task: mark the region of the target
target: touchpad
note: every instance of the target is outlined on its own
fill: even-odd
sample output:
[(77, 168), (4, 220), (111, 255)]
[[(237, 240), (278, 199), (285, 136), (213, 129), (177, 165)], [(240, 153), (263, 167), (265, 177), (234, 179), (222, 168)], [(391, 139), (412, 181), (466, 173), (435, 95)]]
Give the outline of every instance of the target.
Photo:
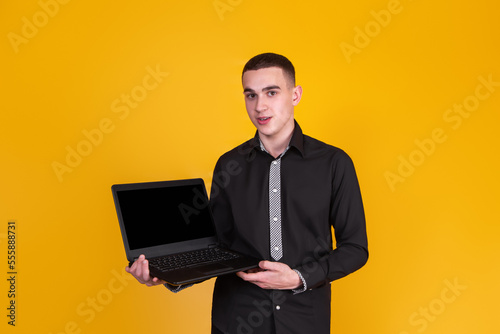
[(198, 268), (196, 268), (196, 270), (205, 274), (212, 274), (214, 273), (223, 271), (233, 269), (233, 267), (219, 263), (213, 263), (215, 264), (210, 264), (202, 266)]

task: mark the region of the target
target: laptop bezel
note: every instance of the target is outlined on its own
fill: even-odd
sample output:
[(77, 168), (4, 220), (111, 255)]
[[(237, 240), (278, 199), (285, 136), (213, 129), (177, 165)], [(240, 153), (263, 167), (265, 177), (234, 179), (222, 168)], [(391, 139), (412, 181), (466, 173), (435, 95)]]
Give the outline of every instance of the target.
[[(166, 186), (170, 187), (183, 186), (201, 186), (208, 206), (208, 197), (203, 179), (198, 178), (188, 179), (164, 181), (159, 181), (119, 184), (115, 184), (111, 187), (120, 228), (126, 255), (128, 261), (133, 263), (142, 253), (148, 258), (184, 252), (217, 245), (217, 236), (214, 234), (213, 236), (161, 245), (135, 249), (130, 249), (126, 230), (120, 206), (120, 202), (118, 196), (118, 192), (122, 191), (139, 190), (161, 188)], [(215, 234), (215, 226), (213, 215), (209, 208), (209, 218), (212, 228)]]

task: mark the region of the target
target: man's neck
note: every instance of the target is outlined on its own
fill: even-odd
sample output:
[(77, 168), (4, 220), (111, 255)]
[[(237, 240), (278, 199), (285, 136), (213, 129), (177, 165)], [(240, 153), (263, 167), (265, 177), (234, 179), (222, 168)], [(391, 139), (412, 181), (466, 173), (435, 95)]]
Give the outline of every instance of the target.
[(259, 133), (259, 137), (262, 143), (269, 154), (276, 158), (285, 151), (289, 144), (293, 134), (294, 126), (293, 126), (290, 132), (284, 134), (279, 137), (275, 136), (266, 136)]

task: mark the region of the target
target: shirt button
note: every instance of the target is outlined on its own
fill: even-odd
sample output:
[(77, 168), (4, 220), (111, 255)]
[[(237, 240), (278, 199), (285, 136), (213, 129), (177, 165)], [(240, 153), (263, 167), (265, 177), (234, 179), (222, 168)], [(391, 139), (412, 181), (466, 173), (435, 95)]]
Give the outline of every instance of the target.
[(275, 194), (277, 191), (277, 189), (275, 188), (272, 190)]
[(278, 219), (279, 218), (275, 217), (274, 216), (273, 221), (277, 221)]
[(277, 305), (276, 308), (276, 310), (280, 310), (280, 305)]

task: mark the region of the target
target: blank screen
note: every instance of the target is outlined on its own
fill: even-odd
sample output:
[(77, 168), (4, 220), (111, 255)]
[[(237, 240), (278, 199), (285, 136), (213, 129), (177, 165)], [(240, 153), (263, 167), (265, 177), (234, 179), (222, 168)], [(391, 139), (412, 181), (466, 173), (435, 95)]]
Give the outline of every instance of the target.
[(189, 185), (148, 189), (126, 190), (118, 191), (117, 194), (130, 250), (190, 240), (200, 238), (215, 236), (215, 232), (211, 217), (207, 198), (201, 185)]

